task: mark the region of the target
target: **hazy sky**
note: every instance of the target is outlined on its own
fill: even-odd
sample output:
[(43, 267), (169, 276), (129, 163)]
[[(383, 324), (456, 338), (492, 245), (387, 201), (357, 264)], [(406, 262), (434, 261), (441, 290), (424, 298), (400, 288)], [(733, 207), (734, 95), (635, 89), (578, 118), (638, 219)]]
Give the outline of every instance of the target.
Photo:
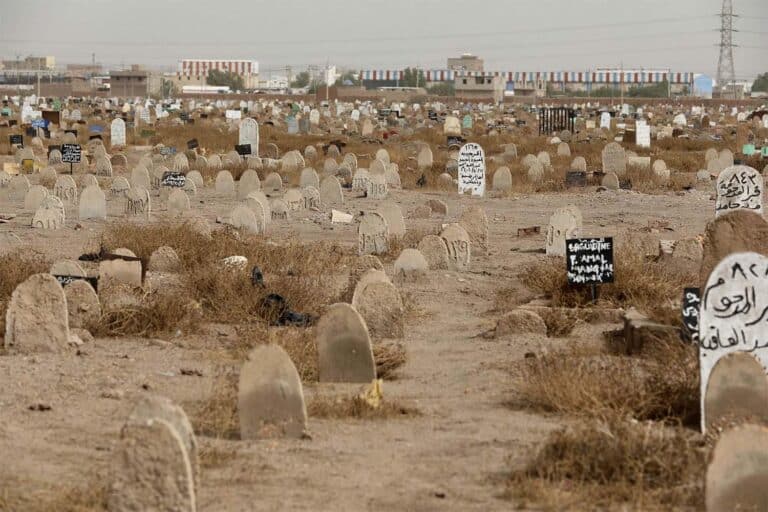
[[(179, 58), (241, 58), (259, 60), (262, 75), (291, 64), (294, 73), (311, 65), (334, 64), (341, 67), (391, 69), (413, 66), (435, 69), (444, 68), (446, 58), (468, 51), (484, 58), (487, 70), (535, 71), (540, 70), (586, 70), (600, 67), (659, 68), (715, 74), (718, 56), (720, 0), (130, 0), (0, 0), (0, 55), (7, 60), (30, 54), (55, 56), (58, 63), (89, 62), (94, 51), (98, 62), (110, 65), (137, 63), (173, 71)], [(736, 77), (749, 79), (768, 70), (768, 0), (734, 0), (737, 27), (735, 57)]]

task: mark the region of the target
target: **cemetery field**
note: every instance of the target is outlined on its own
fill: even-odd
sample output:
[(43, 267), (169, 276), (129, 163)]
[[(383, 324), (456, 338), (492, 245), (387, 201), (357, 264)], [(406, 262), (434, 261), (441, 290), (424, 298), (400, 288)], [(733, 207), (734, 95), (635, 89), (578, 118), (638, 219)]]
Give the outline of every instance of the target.
[(717, 131), (659, 108), (646, 144), (626, 143), (614, 117), (601, 129), (599, 112), (580, 113), (577, 132), (537, 135), (535, 113), (522, 110), (502, 130), (486, 109), (440, 121), (410, 111), (389, 121), (349, 106), (284, 116), (277, 105), (251, 105), (253, 118), (221, 106), (186, 104), (185, 117), (125, 102), (132, 127), (103, 100), (68, 110), (46, 138), (26, 136), (16, 149), (18, 126), (0, 126), (0, 471), (0, 511), (511, 510), (714, 510), (750, 495), (752, 475), (728, 488), (735, 453), (745, 457), (764, 442), (768, 389), (764, 368), (768, 229), (762, 216), (764, 162), (758, 154), (738, 154), (744, 143), (768, 139), (768, 121), (721, 114)]

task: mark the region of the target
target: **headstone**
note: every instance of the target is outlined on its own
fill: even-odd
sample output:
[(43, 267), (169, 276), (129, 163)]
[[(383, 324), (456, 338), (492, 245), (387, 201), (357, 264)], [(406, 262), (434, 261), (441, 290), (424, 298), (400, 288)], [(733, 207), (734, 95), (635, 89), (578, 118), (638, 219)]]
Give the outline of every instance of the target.
[(376, 211), (380, 215), (385, 219), (389, 232), (390, 236), (402, 237), (405, 236), (406, 230), (405, 222), (403, 216), (402, 211), (399, 205), (392, 201), (385, 201), (380, 204)]
[(473, 143), (468, 143), (461, 147), (458, 160), (458, 191), (460, 195), (469, 192), (474, 196), (483, 197), (485, 192), (485, 158), (483, 149), (479, 144)]
[(258, 175), (255, 170), (248, 169), (243, 173), (238, 181), (237, 190), (237, 195), (238, 199), (243, 199), (249, 195), (253, 191), (257, 191), (261, 189), (261, 183)]
[(304, 202), (304, 209), (313, 209), (317, 210), (321, 208), (320, 194), (317, 188), (310, 186), (304, 187), (301, 190)]
[(355, 289), (352, 301), (352, 305), (360, 314), (364, 320), (370, 334), (375, 339), (398, 339), (404, 337), (404, 307), (399, 293), (392, 283), (388, 281), (381, 281), (365, 282), (361, 279)]
[(444, 240), (448, 253), (448, 260), (450, 269), (459, 271), (468, 270), (471, 260), (471, 243), (469, 235), (460, 224), (448, 224), (439, 235)]
[(293, 212), (303, 210), (305, 202), (304, 197), (301, 191), (294, 188), (290, 188), (286, 193), (283, 198), (283, 200), (286, 204), (289, 212)]
[(425, 257), (418, 249), (406, 248), (400, 254), (394, 264), (394, 272), (396, 276), (410, 278), (418, 277), (425, 274), (429, 269), (429, 265)]
[(41, 185), (32, 185), (24, 196), (24, 209), (28, 212), (35, 212), (40, 206), (42, 202), (48, 194), (48, 190)]
[(190, 210), (190, 202), (189, 198), (185, 192), (178, 188), (174, 188), (169, 194), (167, 203), (168, 211), (171, 216), (182, 216)]
[(98, 186), (90, 185), (85, 188), (80, 196), (79, 205), (79, 220), (85, 220), (92, 219), (107, 220), (106, 198), (104, 193)]
[(720, 359), (729, 354), (737, 352), (748, 352), (758, 359), (765, 372), (768, 367), (768, 332), (765, 315), (768, 310), (768, 257), (752, 252), (741, 252), (727, 255), (712, 271), (703, 290), (700, 312), (699, 349), (702, 417), (701, 431), (705, 433), (710, 420), (706, 416), (705, 400), (707, 388), (712, 371)]
[(498, 168), (495, 172), (493, 176), (493, 183), (492, 181), (493, 190), (503, 192), (509, 192), (512, 187), (512, 179), (511, 172), (509, 168), (505, 166)]
[(606, 173), (601, 182), (602, 186), (609, 190), (618, 190), (620, 185), (618, 175), (614, 172)]
[(125, 192), (126, 202), (125, 211), (126, 215), (131, 215), (135, 216), (140, 215), (144, 215), (148, 218), (151, 212), (151, 204), (149, 192), (146, 188), (139, 186), (134, 186)]
[(258, 218), (254, 209), (244, 205), (237, 205), (232, 211), (230, 215), (230, 223), (234, 228), (243, 230), (250, 233), (259, 234), (264, 232), (264, 220)]
[(319, 192), (320, 196), (320, 200), (322, 204), (332, 206), (340, 206), (344, 204), (344, 198), (339, 180), (334, 176), (329, 176), (324, 178), (320, 186)]
[(252, 350), (241, 370), (239, 379), (238, 408), (241, 438), (245, 440), (276, 437), (290, 437), (299, 438), (303, 436), (306, 427), (307, 415), (300, 378), (294, 365), (287, 353), (279, 345), (260, 345)]
[(231, 197), (235, 197), (235, 187), (234, 180), (231, 173), (227, 170), (223, 170), (218, 172), (215, 182), (215, 190), (217, 194), (224, 196)]
[(32, 227), (36, 228), (54, 230), (64, 227), (65, 217), (65, 210), (62, 202), (58, 197), (50, 195), (44, 198), (34, 215), (32, 221)]
[(386, 221), (380, 214), (374, 212), (372, 213), (366, 213), (362, 218), (358, 230), (358, 255), (371, 254), (382, 254), (388, 251), (389, 230)]
[(705, 484), (705, 500), (707, 512), (748, 511), (761, 511), (768, 510), (768, 455), (768, 430), (764, 426), (752, 425), (742, 425), (724, 432), (717, 441), (707, 468)]
[(249, 144), (251, 150), (249, 154), (259, 156), (258, 145), (259, 147), (259, 127), (257, 122), (252, 118), (246, 118), (240, 122), (239, 129), (239, 145), (245, 145)]
[(318, 354), (319, 378), (321, 382), (341, 382), (368, 383), (376, 378), (376, 369), (368, 329), (362, 317), (351, 305), (344, 303), (338, 303), (329, 307), (318, 322), (316, 329), (316, 339)]
[(57, 279), (50, 274), (34, 274), (16, 287), (12, 294), (6, 310), (4, 348), (24, 354), (43, 352), (56, 352), (65, 348), (69, 341), (69, 328), (66, 297), (62, 288)]
[(149, 172), (146, 168), (142, 166), (138, 166), (132, 170), (130, 183), (131, 187), (135, 188), (140, 187), (149, 190), (151, 187), (151, 182)]
[(388, 193), (388, 187), (385, 175), (386, 171), (383, 173), (369, 173), (366, 194), (369, 199), (379, 200), (387, 198)]
[(602, 165), (604, 173), (614, 173), (620, 177), (626, 174), (626, 155), (623, 147), (619, 144), (615, 142), (611, 142), (604, 147), (602, 153)]
[(486, 213), (481, 207), (475, 205), (464, 208), (459, 219), (459, 225), (466, 231), (469, 236), (472, 247), (478, 252), (486, 253), (488, 249), (488, 221)]
[(30, 183), (26, 176), (18, 174), (11, 177), (9, 184), (9, 192), (8, 196), (11, 201), (23, 201), (26, 197), (27, 193), (30, 188)]
[(284, 199), (280, 198), (275, 198), (270, 202), (271, 216), (272, 221), (281, 221), (286, 222), (290, 220), (290, 209), (287, 203)]
[(704, 409), (707, 420), (707, 429), (719, 428), (727, 424), (749, 422), (768, 426), (768, 377), (765, 370), (759, 361), (750, 352), (738, 352), (729, 354), (721, 358), (713, 368), (708, 380), (704, 402)]
[(726, 168), (718, 175), (717, 186), (716, 218), (735, 209), (743, 209), (755, 212), (759, 215), (763, 216), (763, 196), (764, 182), (763, 178), (757, 170), (748, 166), (740, 165)]
[(312, 187), (319, 188), (319, 178), (317, 172), (312, 168), (305, 168), (301, 171), (300, 180), (300, 187), (302, 188), (311, 186)]
[(93, 323), (99, 319), (101, 315), (101, 307), (98, 296), (89, 282), (83, 279), (76, 279), (64, 287), (66, 297), (68, 312), (68, 320), (70, 328), (87, 328)]
[(111, 122), (110, 129), (111, 146), (126, 146), (126, 128), (124, 120), (120, 118), (116, 118)]
[(546, 254), (549, 256), (558, 256), (565, 257), (566, 253), (566, 240), (580, 237), (581, 221), (580, 215), (575, 214), (575, 207), (566, 207), (556, 210), (550, 218), (546, 238)]
[(426, 235), (419, 243), (418, 248), (427, 262), (429, 269), (434, 270), (447, 270), (449, 267), (449, 258), (448, 251), (445, 240), (439, 236), (435, 235)]

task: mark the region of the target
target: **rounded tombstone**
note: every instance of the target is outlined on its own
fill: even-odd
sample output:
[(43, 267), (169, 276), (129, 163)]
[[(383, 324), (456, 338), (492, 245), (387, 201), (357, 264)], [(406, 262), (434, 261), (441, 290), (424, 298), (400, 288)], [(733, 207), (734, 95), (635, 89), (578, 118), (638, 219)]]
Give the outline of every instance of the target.
[(294, 365), (287, 353), (280, 346), (272, 344), (255, 347), (250, 353), (240, 372), (238, 391), (238, 412), (241, 436), (243, 440), (279, 437), (290, 437), (299, 438), (303, 436), (306, 428), (307, 416), (301, 381)]
[(376, 152), (375, 156), (375, 160), (381, 161), (381, 162), (385, 164), (385, 165), (390, 163), (390, 156), (388, 152), (385, 148), (381, 148)]
[(151, 253), (148, 265), (148, 270), (155, 272), (178, 272), (181, 267), (181, 262), (176, 252), (172, 247), (166, 246), (161, 246)]
[(330, 144), (328, 147), (327, 151), (327, 155), (330, 157), (335, 158), (340, 156), (340, 154), (339, 147), (335, 144)]
[(143, 166), (137, 166), (132, 170), (131, 175), (130, 184), (132, 188), (140, 187), (149, 190), (151, 187), (151, 182), (148, 169)]
[(408, 248), (401, 252), (394, 264), (394, 272), (396, 276), (409, 278), (418, 277), (426, 273), (429, 269), (429, 265), (423, 254), (418, 249)]
[(219, 171), (223, 169), (222, 161), (220, 156), (213, 154), (207, 161), (207, 169), (214, 171)]
[(537, 157), (531, 154), (527, 154), (522, 160), (522, 166), (526, 169), (530, 168), (533, 165), (537, 163), (541, 164), (540, 163)]
[(186, 173), (190, 170), (190, 166), (189, 161), (185, 153), (178, 153), (174, 156), (172, 165), (173, 171), (178, 172)]
[(406, 227), (401, 208), (394, 201), (383, 201), (375, 211), (385, 219), (388, 227), (390, 236), (403, 237), (406, 233)]
[(49, 195), (44, 198), (39, 207), (35, 212), (32, 221), (32, 227), (44, 229), (59, 229), (64, 226), (65, 218), (65, 210), (61, 199), (53, 195)]
[(190, 201), (188, 196), (182, 189), (174, 188), (169, 194), (167, 202), (168, 213), (173, 216), (182, 216), (190, 210)]
[(581, 156), (577, 156), (572, 161), (570, 166), (571, 170), (585, 172), (587, 171), (587, 166), (585, 158)]
[(533, 183), (537, 183), (541, 182), (544, 177), (544, 167), (540, 162), (536, 161), (536, 162), (531, 163), (527, 170), (527, 176), (529, 180)]
[(181, 512), (194, 512), (196, 508), (193, 472), (188, 453), (181, 436), (171, 424), (161, 419), (154, 417), (140, 421), (130, 421), (122, 427), (119, 446), (114, 456), (112, 473), (113, 479), (107, 498), (108, 510), (115, 511), (163, 510)]
[(238, 181), (237, 190), (237, 195), (238, 199), (244, 199), (250, 192), (261, 189), (261, 183), (258, 175), (255, 170), (248, 169), (243, 173)]
[(471, 260), (471, 243), (470, 236), (460, 224), (454, 223), (446, 226), (440, 234), (440, 236), (445, 243), (448, 252), (449, 268), (453, 270), (468, 270)]
[(510, 169), (505, 166), (497, 168), (493, 175), (492, 186), (493, 190), (504, 192), (510, 192), (512, 185), (512, 178)]
[(390, 164), (386, 169), (384, 177), (388, 188), (401, 189), (401, 180), (399, 172), (399, 167), (395, 164)]
[(110, 160), (112, 166), (120, 168), (126, 168), (128, 164), (127, 158), (124, 154), (118, 153), (120, 154), (113, 155)]
[(52, 149), (48, 157), (48, 162), (51, 166), (52, 165), (62, 164), (62, 156), (61, 152), (57, 149)]
[(284, 195), (283, 199), (286, 204), (288, 208), (289, 212), (294, 211), (299, 211), (305, 209), (305, 201), (303, 193), (299, 190), (294, 188), (290, 188)]
[(418, 249), (425, 259), (428, 265), (429, 269), (438, 270), (445, 270), (449, 269), (449, 261), (448, 250), (445, 242), (440, 236), (434, 235), (427, 235), (419, 242)]
[[(264, 227), (271, 222), (271, 211), (270, 202), (266, 195), (261, 191), (252, 191), (249, 195), (242, 203), (254, 210), (255, 213), (261, 212), (264, 217)], [(258, 202), (258, 206), (254, 203), (254, 202)]]
[(234, 228), (243, 230), (250, 233), (257, 234), (263, 233), (263, 222), (260, 221), (253, 209), (245, 205), (243, 204), (235, 206), (230, 215), (230, 223)]
[(386, 198), (388, 194), (388, 185), (386, 179), (385, 173), (382, 174), (374, 173), (369, 174), (369, 177), (367, 185), (366, 196), (370, 199), (378, 200)]
[(104, 192), (96, 185), (88, 185), (83, 191), (80, 197), (79, 204), (79, 220), (93, 219), (106, 220), (107, 216), (106, 199)]
[(47, 274), (33, 274), (15, 288), (11, 296), (6, 312), (4, 346), (12, 351), (25, 354), (41, 352), (56, 352), (66, 347), (69, 341), (69, 326), (66, 297), (61, 286), (55, 277)]
[(84, 189), (90, 186), (100, 187), (98, 180), (95, 175), (91, 174), (87, 174), (81, 177), (80, 186)]
[(282, 178), (279, 174), (275, 172), (271, 172), (264, 180), (263, 185), (263, 189), (265, 193), (273, 193), (280, 192), (283, 187), (283, 183)]
[(353, 172), (357, 170), (358, 166), (358, 162), (357, 157), (354, 153), (346, 153), (343, 159), (343, 163), (346, 163), (347, 165)]
[(338, 303), (330, 306), (319, 320), (315, 329), (316, 342), (318, 353), (319, 382), (335, 382), (368, 383), (376, 379), (376, 368), (368, 329), (361, 315), (350, 305), (346, 303)]
[(149, 217), (151, 210), (151, 201), (149, 192), (146, 188), (138, 186), (132, 186), (125, 194), (126, 200), (125, 209), (125, 213), (129, 215), (138, 215), (143, 214)]
[(619, 179), (616, 173), (612, 172), (609, 172), (602, 178), (601, 185), (609, 190), (619, 190)]
[(87, 328), (101, 317), (101, 305), (98, 297), (94, 289), (88, 281), (81, 279), (75, 279), (64, 287), (64, 290), (67, 302), (69, 327), (72, 328)]
[(710, 148), (706, 150), (705, 155), (705, 163), (707, 163), (712, 160), (718, 159), (719, 158), (719, 154), (717, 150), (713, 148)]
[(120, 197), (125, 197), (126, 193), (131, 187), (127, 179), (122, 176), (117, 176), (112, 182), (110, 186), (110, 192), (113, 196)]
[(216, 193), (223, 196), (234, 197), (235, 195), (235, 187), (234, 180), (231, 173), (226, 170), (222, 170), (217, 173), (215, 181), (215, 189)]
[(187, 182), (191, 182), (195, 184), (196, 188), (204, 188), (204, 181), (202, 175), (199, 171), (195, 170), (188, 173), (187, 172), (186, 179)]
[(369, 173), (367, 169), (359, 168), (353, 176), (352, 181), (352, 189), (360, 191), (367, 191), (368, 184), (369, 178)]
[(96, 175), (103, 176), (111, 177), (113, 174), (113, 169), (110, 160), (105, 157), (100, 157), (96, 159), (95, 166), (95, 171)]
[(562, 142), (558, 145), (557, 152), (557, 156), (570, 157), (571, 155), (571, 151), (569, 146), (567, 142)]
[(431, 148), (424, 146), (419, 152), (417, 156), (417, 163), (418, 169), (422, 171), (427, 170), (432, 168), (433, 162), (433, 156)]
[(40, 183), (47, 187), (51, 187), (56, 181), (58, 175), (56, 169), (53, 167), (47, 167), (40, 172)]
[(485, 212), (480, 206), (470, 206), (462, 211), (459, 220), (459, 225), (466, 231), (470, 238), (471, 243), (474, 248), (478, 248), (483, 252), (487, 252), (488, 244), (488, 220)]
[(35, 212), (40, 206), (43, 201), (48, 195), (48, 190), (44, 187), (40, 185), (32, 185), (24, 196), (24, 210), (31, 212)]
[(9, 199), (13, 201), (23, 201), (26, 197), (27, 193), (30, 189), (30, 183), (26, 176), (18, 174), (20, 175), (13, 175), (9, 182)]
[(391, 338), (398, 339), (404, 336), (404, 308), (402, 300), (398, 291), (390, 282), (376, 281), (367, 283), (360, 281), (356, 287), (353, 295), (352, 306), (358, 311), (365, 321), (371, 336), (376, 339)]
[(312, 186), (312, 187), (319, 188), (319, 178), (317, 172), (312, 168), (304, 168), (301, 172), (300, 179), (299, 183), (301, 188)]
[(318, 189), (311, 186), (301, 188), (301, 191), (305, 209), (313, 209), (317, 210), (321, 208), (322, 204), (320, 198), (320, 194)]
[(704, 399), (704, 407), (708, 430), (714, 427), (721, 427), (727, 424), (749, 422), (768, 426), (768, 378), (759, 360), (747, 352), (738, 352), (729, 354), (719, 359), (713, 368), (706, 386), (706, 391)]
[(293, 150), (286, 153), (280, 160), (280, 168), (283, 173), (290, 174), (297, 172), (304, 167), (305, 163), (304, 159), (300, 152), (296, 150)]
[(363, 216), (358, 227), (358, 255), (371, 254), (382, 254), (387, 252), (389, 247), (389, 230), (385, 219), (379, 213), (367, 213)]
[(602, 171), (607, 174), (610, 173), (614, 173), (618, 176), (622, 176), (626, 174), (627, 162), (626, 154), (624, 148), (616, 142), (611, 142), (604, 147), (602, 151)]
[(50, 267), (49, 273), (55, 276), (66, 276), (85, 277), (87, 275), (77, 261), (73, 260), (58, 260)]
[(667, 166), (664, 160), (658, 159), (653, 162), (652, 169), (654, 172), (658, 173), (658, 172), (667, 170)]
[(330, 206), (340, 206), (344, 204), (344, 198), (340, 182), (335, 176), (327, 176), (321, 183), (319, 191), (321, 203)]
[(712, 512), (768, 510), (768, 455), (768, 429), (763, 426), (747, 424), (728, 430), (721, 435), (714, 448), (707, 468), (705, 482), (705, 493), (706, 511)]
[(369, 165), (369, 175), (381, 175), (383, 176), (386, 172), (386, 167), (390, 164), (385, 162), (381, 160), (376, 159)]
[(549, 153), (548, 154), (546, 151), (542, 151), (538, 153), (537, 157), (536, 157), (540, 164), (545, 168), (551, 167), (551, 161)]
[(335, 174), (339, 166), (337, 162), (332, 158), (326, 158), (323, 164), (323, 173), (326, 175)]
[(270, 203), (271, 217), (272, 221), (290, 221), (290, 207), (284, 199), (280, 198), (274, 198)]
[(305, 160), (313, 160), (317, 159), (318, 154), (316, 149), (315, 147), (311, 145), (307, 145), (304, 150), (304, 156)]

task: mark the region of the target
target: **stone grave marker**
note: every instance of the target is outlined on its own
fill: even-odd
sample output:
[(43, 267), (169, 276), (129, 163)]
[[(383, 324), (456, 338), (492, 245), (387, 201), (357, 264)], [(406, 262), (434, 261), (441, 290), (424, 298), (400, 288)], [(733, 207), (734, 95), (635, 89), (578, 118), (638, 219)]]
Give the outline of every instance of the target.
[(18, 174), (11, 177), (9, 184), (9, 199), (12, 201), (23, 201), (25, 198), (30, 188), (30, 183), (26, 176)]
[(297, 370), (287, 353), (279, 345), (260, 345), (251, 351), (240, 372), (238, 396), (238, 411), (241, 435), (241, 439), (253, 439), (279, 437), (290, 437), (299, 438), (303, 436), (306, 428), (307, 415), (302, 386)]
[(447, 270), (449, 267), (449, 258), (446, 243), (440, 236), (434, 235), (427, 235), (423, 237), (418, 246), (418, 250), (420, 251), (427, 262), (429, 269), (436, 270)]
[(50, 274), (34, 274), (16, 287), (12, 294), (6, 311), (4, 344), (5, 348), (23, 354), (42, 352), (56, 352), (65, 348), (69, 341), (69, 327), (66, 297), (61, 286), (55, 277)]
[(132, 188), (140, 187), (148, 190), (151, 189), (151, 182), (149, 172), (146, 168), (142, 166), (138, 166), (132, 170), (130, 184)]
[(146, 188), (139, 186), (134, 186), (125, 192), (126, 201), (125, 214), (135, 216), (140, 215), (144, 215), (149, 218), (151, 211), (151, 205), (150, 194)]
[(448, 253), (449, 268), (453, 270), (466, 270), (469, 268), (471, 259), (471, 243), (469, 235), (463, 227), (459, 224), (453, 223), (446, 226), (440, 234), (446, 246)]
[(182, 216), (190, 210), (190, 201), (188, 195), (181, 189), (175, 188), (169, 193), (167, 204), (169, 214), (175, 217)]
[(35, 212), (40, 206), (43, 201), (48, 195), (48, 190), (41, 185), (32, 185), (24, 196), (24, 209), (28, 212)]
[(394, 264), (394, 272), (397, 277), (414, 278), (424, 275), (429, 269), (429, 265), (425, 257), (418, 249), (406, 248), (400, 254)]
[(248, 169), (243, 173), (238, 181), (237, 188), (237, 195), (238, 199), (243, 199), (249, 195), (253, 191), (257, 191), (261, 189), (261, 183), (258, 175), (255, 170)]
[(623, 147), (616, 142), (611, 142), (604, 147), (602, 151), (602, 165), (604, 174), (613, 173), (620, 177), (625, 175), (627, 162), (625, 151)]
[(338, 303), (329, 307), (319, 321), (315, 329), (318, 354), (319, 378), (321, 382), (339, 382), (368, 383), (376, 379), (376, 369), (368, 329), (363, 319), (356, 309), (345, 303)]
[(305, 168), (301, 171), (300, 180), (300, 187), (302, 188), (312, 186), (310, 187), (319, 188), (319, 178), (317, 172), (312, 168)]
[(492, 183), (493, 190), (501, 192), (510, 192), (512, 185), (512, 178), (510, 169), (506, 166), (502, 166), (497, 169), (494, 173)]
[(344, 198), (340, 182), (335, 176), (329, 176), (324, 178), (320, 186), (319, 192), (320, 196), (320, 200), (322, 204), (332, 206), (340, 206), (344, 204)]
[(405, 236), (406, 231), (406, 227), (401, 208), (394, 201), (385, 201), (379, 205), (376, 212), (384, 218), (388, 227), (390, 237), (391, 236), (401, 237)]
[(310, 186), (301, 188), (301, 192), (303, 197), (305, 209), (320, 209), (321, 205), (320, 194), (317, 188)]
[(73, 178), (69, 175), (61, 175), (56, 180), (53, 190), (53, 195), (57, 197), (67, 204), (73, 206), (77, 204), (78, 200), (78, 190)]
[(388, 249), (389, 231), (386, 221), (380, 214), (374, 212), (363, 215), (358, 228), (358, 255), (371, 254), (381, 254), (386, 253)]
[(126, 126), (124, 120), (120, 118), (116, 118), (111, 122), (110, 129), (110, 143), (113, 147), (126, 145)]
[(719, 174), (717, 182), (716, 218), (735, 209), (743, 209), (752, 211), (761, 216), (763, 215), (763, 200), (764, 182), (763, 178), (757, 170), (748, 166), (741, 165), (728, 167)]
[(468, 143), (461, 147), (458, 160), (458, 191), (459, 195), (469, 192), (474, 196), (483, 197), (485, 192), (485, 157), (483, 149), (479, 144), (473, 143)]
[(271, 216), (272, 221), (281, 221), (286, 222), (290, 220), (290, 210), (289, 206), (285, 200), (281, 198), (275, 198), (270, 202)]
[(86, 328), (94, 322), (98, 320), (101, 315), (101, 307), (99, 299), (95, 291), (89, 282), (83, 279), (76, 279), (64, 287), (68, 311), (68, 320), (70, 328)]
[(289, 212), (295, 211), (299, 211), (303, 209), (305, 204), (304, 197), (302, 193), (299, 189), (291, 188), (286, 193), (283, 198), (283, 200), (286, 204)]
[(388, 338), (397, 339), (404, 337), (404, 307), (399, 293), (391, 282), (378, 280), (366, 282), (362, 278), (355, 288), (352, 301), (352, 305), (360, 314), (365, 321), (371, 336), (376, 339)]
[(113, 254), (126, 256), (126, 260), (121, 258), (105, 259), (99, 262), (99, 291), (101, 292), (103, 285), (122, 283), (132, 287), (141, 287), (142, 283), (142, 264), (140, 260), (136, 259), (134, 253), (126, 249), (116, 249)]
[(36, 228), (54, 230), (64, 227), (65, 217), (65, 210), (62, 201), (56, 196), (51, 195), (44, 198), (34, 215), (32, 221), (32, 227)]
[(546, 255), (566, 257), (566, 240), (571, 239), (578, 238), (582, 227), (581, 216), (577, 209), (573, 206), (557, 209), (550, 218), (547, 230), (546, 239)]
[(719, 427), (732, 423), (752, 422), (757, 424), (768, 425), (768, 377), (764, 368), (756, 358), (748, 352), (738, 352), (728, 354), (720, 359), (711, 371), (704, 399), (704, 409), (708, 424), (706, 428)]
[(88, 185), (83, 191), (80, 197), (79, 204), (79, 220), (85, 220), (92, 219), (107, 220), (106, 198), (104, 192), (96, 185)]
[(234, 228), (243, 230), (250, 233), (257, 234), (263, 233), (264, 222), (258, 218), (254, 209), (242, 204), (235, 206), (230, 215), (230, 223)]
[(234, 180), (231, 173), (226, 170), (222, 170), (217, 173), (215, 183), (215, 190), (217, 194), (228, 197), (235, 197), (235, 185)]

